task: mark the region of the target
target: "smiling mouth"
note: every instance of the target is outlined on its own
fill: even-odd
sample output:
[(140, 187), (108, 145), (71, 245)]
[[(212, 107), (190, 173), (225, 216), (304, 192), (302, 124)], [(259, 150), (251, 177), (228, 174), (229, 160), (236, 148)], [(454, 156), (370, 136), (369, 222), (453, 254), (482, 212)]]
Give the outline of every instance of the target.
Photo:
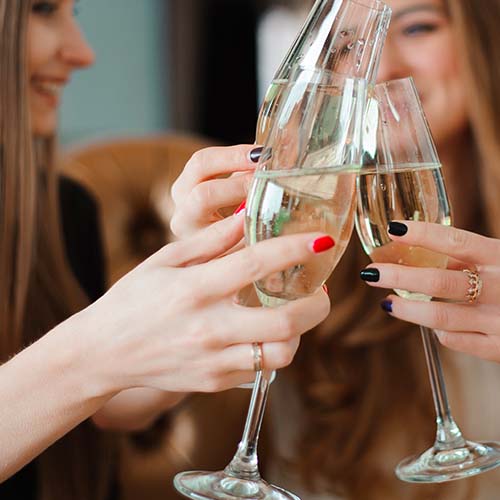
[(46, 98), (47, 101), (53, 106), (57, 106), (60, 100), (66, 82), (59, 82), (35, 78), (33, 78), (31, 83), (34, 90), (40, 95)]

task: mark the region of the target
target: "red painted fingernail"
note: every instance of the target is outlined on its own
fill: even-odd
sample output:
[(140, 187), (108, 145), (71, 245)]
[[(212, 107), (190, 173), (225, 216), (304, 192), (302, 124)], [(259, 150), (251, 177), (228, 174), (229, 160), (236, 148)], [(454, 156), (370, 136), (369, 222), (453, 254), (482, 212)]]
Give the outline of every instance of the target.
[(239, 207), (235, 210), (234, 215), (236, 215), (242, 212), (246, 207), (246, 200), (244, 200)]
[(335, 245), (335, 241), (329, 236), (325, 236), (315, 240), (312, 246), (314, 253), (321, 253), (326, 251), (334, 247)]
[(324, 284), (323, 287), (323, 289), (327, 295), (329, 292), (329, 290), (326, 284)]

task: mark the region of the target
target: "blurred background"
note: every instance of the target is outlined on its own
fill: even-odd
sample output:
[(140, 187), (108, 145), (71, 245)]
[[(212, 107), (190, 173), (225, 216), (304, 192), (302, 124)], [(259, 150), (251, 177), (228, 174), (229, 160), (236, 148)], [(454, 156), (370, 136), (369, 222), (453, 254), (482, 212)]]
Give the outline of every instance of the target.
[(78, 18), (97, 55), (96, 66), (76, 75), (66, 92), (62, 111), (61, 134), (63, 144), (67, 145), (99, 138), (129, 134), (145, 134), (170, 130), (189, 132), (222, 143), (253, 142), (257, 110), (264, 90), (306, 15), (303, 5), (309, 0), (105, 0), (86, 0), (80, 2)]

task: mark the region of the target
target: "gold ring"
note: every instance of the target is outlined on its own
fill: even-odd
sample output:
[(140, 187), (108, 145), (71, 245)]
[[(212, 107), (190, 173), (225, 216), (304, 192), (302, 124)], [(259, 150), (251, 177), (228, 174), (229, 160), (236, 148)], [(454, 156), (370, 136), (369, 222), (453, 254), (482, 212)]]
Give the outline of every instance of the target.
[(467, 275), (469, 287), (467, 291), (466, 297), (466, 301), (471, 304), (475, 303), (481, 295), (483, 284), (483, 282), (478, 272), (477, 271), (473, 271), (469, 269), (464, 269), (463, 272)]
[(254, 367), (254, 372), (258, 372), (262, 371), (263, 354), (262, 345), (261, 343), (253, 343), (252, 346), (253, 361)]

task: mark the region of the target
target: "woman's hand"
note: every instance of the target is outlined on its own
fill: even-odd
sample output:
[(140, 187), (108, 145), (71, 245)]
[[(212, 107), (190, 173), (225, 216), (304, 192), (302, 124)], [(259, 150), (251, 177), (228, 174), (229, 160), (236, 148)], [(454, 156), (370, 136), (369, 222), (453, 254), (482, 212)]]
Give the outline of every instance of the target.
[[(450, 256), (448, 269), (415, 268), (398, 265), (373, 263), (361, 275), (370, 285), (378, 287), (408, 290), (425, 294), (440, 299), (446, 299), (451, 302), (434, 301), (430, 302), (406, 300), (392, 294), (381, 306), (394, 317), (435, 329), (441, 343), (451, 349), (468, 353), (489, 360), (500, 362), (500, 240), (489, 238), (465, 231), (436, 224), (413, 222), (391, 223), (389, 233), (394, 241), (424, 248)], [(476, 283), (472, 272), (477, 272), (480, 279)], [(478, 293), (477, 300), (473, 297)]]
[(315, 258), (314, 242), (325, 234), (303, 234), (276, 238), (222, 257), (224, 253), (243, 237), (243, 216), (234, 216), (213, 225), (188, 239), (168, 245), (121, 280), (103, 297), (76, 317), (79, 321), (74, 328), (86, 329), (84, 334), (91, 337), (90, 351), (99, 358), (91, 363), (105, 385), (115, 391), (136, 387), (150, 387), (172, 392), (220, 391), (251, 381), (255, 375), (252, 342), (263, 342), (263, 366), (270, 370), (282, 368), (291, 362), (299, 344), (300, 336), (324, 319), (330, 310), (327, 294), (320, 290), (313, 296), (292, 302), (276, 309), (242, 307), (235, 300), (235, 295), (243, 287), (270, 274)]
[(183, 171), (172, 187), (172, 197), (175, 204), (175, 212), (170, 223), (172, 232), (179, 238), (184, 238), (205, 227), (223, 218), (220, 212), (231, 207), (238, 207), (246, 198), (256, 165), (259, 159), (262, 148), (250, 145), (208, 148), (195, 153), (186, 165)]

